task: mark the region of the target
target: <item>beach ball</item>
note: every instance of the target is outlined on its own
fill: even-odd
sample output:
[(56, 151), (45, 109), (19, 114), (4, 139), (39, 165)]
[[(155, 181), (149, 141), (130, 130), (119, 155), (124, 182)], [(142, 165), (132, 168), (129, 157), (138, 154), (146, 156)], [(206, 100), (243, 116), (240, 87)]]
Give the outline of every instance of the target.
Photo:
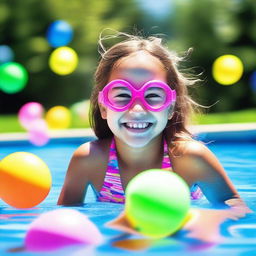
[(61, 20), (57, 20), (50, 24), (50, 25), (47, 31), (47, 39), (49, 43), (52, 47), (58, 47), (67, 45), (72, 39), (73, 37), (73, 30), (71, 26), (68, 22)]
[(190, 205), (190, 192), (187, 184), (181, 177), (174, 173), (160, 169), (152, 169), (143, 172), (135, 176), (127, 185), (126, 193), (125, 214), (132, 227), (140, 233), (151, 238), (162, 238), (171, 235), (181, 228), (187, 218)]
[(35, 119), (30, 123), (30, 127), (28, 132), (29, 140), (33, 145), (38, 146), (43, 146), (49, 142), (50, 138), (48, 132), (48, 127), (46, 121), (43, 119)]
[(71, 123), (71, 113), (69, 109), (63, 106), (55, 106), (48, 110), (45, 116), (46, 121), (50, 129), (65, 129), (69, 127)]
[(59, 75), (67, 75), (73, 72), (76, 68), (78, 64), (78, 58), (77, 54), (72, 48), (64, 46), (65, 47), (60, 47), (54, 50), (51, 54), (49, 60), (49, 65), (53, 72), (54, 72)]
[(65, 246), (78, 244), (93, 245), (98, 245), (102, 243), (103, 237), (98, 229), (94, 223), (85, 215), (76, 210), (64, 208), (65, 209), (58, 209), (47, 212), (42, 214), (30, 224), (25, 237), (25, 246), (27, 250), (36, 251), (48, 251), (57, 249)]
[(43, 105), (37, 102), (28, 102), (21, 107), (18, 113), (18, 119), (20, 123), (25, 129), (29, 130), (33, 121), (37, 119), (41, 119), (43, 116), (44, 110)]
[(28, 80), (28, 74), (26, 70), (21, 64), (14, 62), (9, 62), (2, 64), (0, 67), (0, 89), (6, 93), (12, 94), (21, 91), (25, 86)]
[(215, 60), (213, 64), (212, 73), (214, 78), (219, 84), (226, 85), (230, 85), (236, 83), (242, 77), (243, 71), (243, 64), (241, 60), (236, 56), (232, 55), (224, 55), (219, 57)]
[(14, 57), (14, 54), (12, 49), (7, 45), (0, 45), (0, 63), (4, 63), (13, 61)]
[(3, 201), (12, 206), (18, 208), (29, 208), (33, 207), (37, 205), (44, 200), (50, 191), (51, 185), (52, 180), (50, 171), (48, 167), (44, 161), (37, 156), (31, 153), (25, 152), (16, 152), (7, 156), (1, 160), (0, 165), (0, 197)]
[(73, 114), (81, 120), (83, 121), (87, 121), (89, 118), (90, 102), (90, 100), (84, 100), (86, 101), (77, 102), (73, 104), (70, 108)]

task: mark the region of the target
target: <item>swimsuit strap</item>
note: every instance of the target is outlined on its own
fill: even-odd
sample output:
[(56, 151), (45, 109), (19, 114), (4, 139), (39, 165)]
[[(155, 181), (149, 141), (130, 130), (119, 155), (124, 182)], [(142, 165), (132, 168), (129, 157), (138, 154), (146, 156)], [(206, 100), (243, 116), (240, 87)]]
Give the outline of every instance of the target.
[(109, 202), (120, 203), (124, 203), (125, 199), (125, 195), (121, 181), (121, 179), (119, 171), (117, 155), (115, 143), (115, 141), (113, 137), (110, 147), (108, 165), (105, 176), (103, 186), (99, 194), (98, 199), (100, 201)]
[(195, 200), (199, 199), (203, 197), (203, 193), (199, 186), (197, 185), (199, 184), (194, 183), (190, 188), (190, 196), (191, 200)]
[(168, 145), (165, 139), (164, 140), (164, 150), (162, 164), (162, 169), (169, 168), (172, 166), (171, 164), (169, 155), (168, 150)]

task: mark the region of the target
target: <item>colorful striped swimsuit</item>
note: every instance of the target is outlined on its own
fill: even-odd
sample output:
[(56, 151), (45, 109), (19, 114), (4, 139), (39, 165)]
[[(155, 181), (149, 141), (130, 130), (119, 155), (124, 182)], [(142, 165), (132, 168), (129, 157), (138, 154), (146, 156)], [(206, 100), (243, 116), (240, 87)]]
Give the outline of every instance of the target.
[[(114, 139), (113, 138), (111, 144), (110, 148), (108, 165), (105, 176), (103, 185), (100, 192), (98, 193), (97, 200), (103, 202), (124, 203), (125, 201), (125, 195), (121, 181), (121, 179), (119, 171), (117, 155), (115, 143)], [(168, 147), (166, 142), (164, 139), (164, 151), (162, 165), (162, 169), (171, 167), (170, 159), (168, 153)], [(202, 193), (199, 187), (195, 184), (191, 187), (191, 199), (197, 199), (201, 197)]]

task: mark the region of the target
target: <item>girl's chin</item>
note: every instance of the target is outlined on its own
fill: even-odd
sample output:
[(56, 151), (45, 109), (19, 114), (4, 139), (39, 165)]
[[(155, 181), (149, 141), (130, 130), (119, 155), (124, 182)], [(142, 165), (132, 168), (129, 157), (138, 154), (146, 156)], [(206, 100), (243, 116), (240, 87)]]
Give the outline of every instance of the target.
[(148, 136), (146, 137), (133, 137), (133, 138), (125, 136), (126, 137), (122, 139), (125, 144), (132, 148), (142, 148), (148, 145), (153, 138)]

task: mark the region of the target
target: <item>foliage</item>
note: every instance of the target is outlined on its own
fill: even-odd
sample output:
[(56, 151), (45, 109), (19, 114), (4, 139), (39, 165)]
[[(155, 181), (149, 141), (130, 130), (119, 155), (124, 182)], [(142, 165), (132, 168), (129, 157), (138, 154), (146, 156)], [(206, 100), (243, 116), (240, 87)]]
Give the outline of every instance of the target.
[(193, 121), (194, 124), (216, 124), (235, 123), (254, 123), (256, 122), (256, 118), (255, 114), (256, 110), (254, 107), (253, 109), (249, 109), (236, 111), (230, 112), (213, 113), (203, 114), (198, 114), (194, 116)]
[[(176, 9), (172, 18), (172, 28), (174, 37), (170, 42), (170, 46), (178, 47), (180, 51), (191, 47), (195, 50), (190, 58), (189, 67), (194, 67), (194, 73), (202, 73), (201, 79), (203, 80), (196, 90), (199, 103), (206, 105), (213, 105), (209, 110), (220, 112), (248, 108), (256, 105), (256, 93), (251, 90), (249, 81), (250, 76), (256, 69), (256, 53), (255, 44), (256, 40), (255, 33), (256, 23), (255, 19), (256, 15), (256, 2), (253, 0), (245, 0), (241, 1), (231, 0), (200, 0), (180, 1), (176, 0)], [(233, 54), (239, 57), (242, 61), (244, 65), (244, 75), (240, 81), (230, 86), (222, 86), (212, 79), (212, 65), (215, 59), (223, 54)]]
[[(108, 0), (90, 1), (92, 0), (69, 0), (71, 1), (60, 0), (56, 1), (52, 0), (39, 1), (35, 0), (26, 1), (12, 0), (1, 0), (0, 7), (0, 32), (2, 36), (0, 43), (8, 45), (14, 50), (15, 56), (15, 61), (19, 62), (26, 67), (30, 74), (29, 82), (24, 90), (20, 93), (8, 95), (0, 91), (0, 113), (15, 113), (25, 103), (29, 101), (37, 101), (43, 104), (47, 108), (57, 105), (69, 105), (89, 97), (93, 80), (93, 73), (97, 64), (99, 57), (97, 50), (97, 43), (99, 35), (104, 28), (110, 28), (121, 31), (129, 30), (137, 23), (136, 19), (140, 15), (134, 7), (132, 0), (123, 1), (119, 0), (114, 1)], [(59, 19), (64, 20), (70, 23), (74, 30), (74, 37), (69, 46), (73, 48), (79, 55), (79, 64), (77, 70), (72, 74), (65, 76), (60, 76), (52, 72), (49, 68), (48, 63), (49, 55), (54, 49), (49, 46), (46, 37), (46, 32), (49, 25), (54, 21)]]
[[(256, 68), (256, 51), (255, 47), (256, 37), (256, 0), (169, 0), (169, 15), (165, 14), (161, 16), (155, 16), (145, 11), (139, 3), (144, 1), (149, 8), (149, 2), (142, 0), (72, 0), (68, 1), (62, 0), (46, 0), (42, 1), (32, 0), (27, 1), (13, 0), (0, 0), (0, 44), (7, 44), (14, 50), (15, 60), (25, 66), (29, 73), (29, 81), (24, 90), (18, 93), (9, 95), (0, 91), (0, 113), (16, 113), (23, 104), (29, 101), (39, 101), (47, 109), (55, 105), (62, 105), (69, 106), (76, 102), (89, 98), (93, 81), (93, 73), (96, 67), (99, 57), (97, 42), (100, 34), (106, 28), (132, 33), (135, 29), (147, 36), (153, 34), (164, 34), (169, 48), (177, 51), (182, 55), (189, 47), (193, 47), (194, 51), (180, 67), (184, 72), (203, 73), (200, 77), (203, 81), (194, 89), (190, 91), (201, 105), (213, 105), (209, 111), (221, 112), (254, 107), (256, 100), (256, 93), (252, 93), (249, 84), (250, 75)], [(74, 73), (66, 76), (59, 76), (50, 70), (48, 64), (49, 55), (53, 51), (46, 39), (46, 31), (51, 22), (61, 19), (71, 23), (74, 30), (74, 38), (69, 45), (79, 54), (79, 64)], [(212, 63), (219, 56), (225, 54), (236, 54), (244, 63), (245, 71), (241, 80), (232, 86), (222, 86), (213, 80), (211, 72)]]

